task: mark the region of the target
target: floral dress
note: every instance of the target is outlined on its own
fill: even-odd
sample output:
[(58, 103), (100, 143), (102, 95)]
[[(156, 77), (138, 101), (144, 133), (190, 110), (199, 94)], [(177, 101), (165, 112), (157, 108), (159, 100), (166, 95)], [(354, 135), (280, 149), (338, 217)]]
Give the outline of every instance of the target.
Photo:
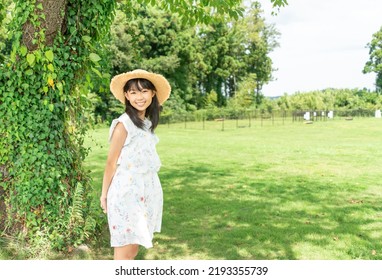
[(153, 246), (152, 241), (154, 232), (160, 232), (162, 217), (163, 196), (162, 189), (158, 175), (161, 164), (160, 160), (156, 151), (156, 145), (159, 140), (156, 135), (149, 130), (151, 123), (147, 118), (144, 122), (146, 128), (142, 129), (135, 126), (128, 115), (125, 113), (117, 119), (112, 122), (109, 134), (109, 142), (113, 134), (114, 129), (119, 122), (123, 124), (128, 134), (117, 163), (117, 168), (108, 191), (107, 198), (107, 213), (112, 247), (118, 247), (130, 244), (138, 244), (148, 248)]

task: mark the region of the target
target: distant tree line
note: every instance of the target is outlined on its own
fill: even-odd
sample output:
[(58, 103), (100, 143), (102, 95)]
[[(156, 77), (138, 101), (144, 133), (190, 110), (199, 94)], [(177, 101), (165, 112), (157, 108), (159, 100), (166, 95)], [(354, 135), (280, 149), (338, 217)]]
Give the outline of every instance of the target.
[(286, 94), (276, 99), (269, 101), (270, 105), (267, 105), (275, 109), (290, 110), (326, 110), (349, 109), (382, 109), (382, 96), (376, 92), (373, 92), (367, 89), (341, 89), (329, 88), (324, 90), (307, 92), (296, 93), (292, 95), (288, 95)]
[(190, 112), (175, 112), (163, 115), (163, 123), (178, 122), (188, 121), (215, 120), (223, 118), (232, 119), (248, 118), (249, 114), (253, 117), (257, 114), (270, 117), (273, 113), (280, 114), (290, 115), (300, 114), (307, 111), (328, 111), (343, 112), (340, 114), (350, 115), (365, 114), (374, 116), (376, 109), (382, 109), (382, 95), (367, 89), (342, 89), (328, 88), (328, 89), (306, 92), (299, 92), (292, 95), (283, 94), (283, 96), (268, 98), (264, 98), (261, 103), (257, 105), (241, 95), (238, 95), (228, 100), (227, 106), (221, 107), (212, 106)]

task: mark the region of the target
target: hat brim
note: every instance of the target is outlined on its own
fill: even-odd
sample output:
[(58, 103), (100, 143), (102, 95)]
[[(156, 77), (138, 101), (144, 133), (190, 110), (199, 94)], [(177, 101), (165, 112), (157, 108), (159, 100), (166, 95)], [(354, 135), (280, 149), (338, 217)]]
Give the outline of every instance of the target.
[(120, 74), (113, 77), (110, 84), (110, 89), (112, 93), (120, 102), (125, 103), (125, 95), (123, 89), (125, 85), (129, 80), (134, 79), (146, 79), (150, 81), (154, 85), (159, 104), (161, 105), (169, 98), (171, 91), (171, 87), (169, 83), (165, 77), (159, 74), (148, 72), (144, 70), (139, 69), (133, 71)]

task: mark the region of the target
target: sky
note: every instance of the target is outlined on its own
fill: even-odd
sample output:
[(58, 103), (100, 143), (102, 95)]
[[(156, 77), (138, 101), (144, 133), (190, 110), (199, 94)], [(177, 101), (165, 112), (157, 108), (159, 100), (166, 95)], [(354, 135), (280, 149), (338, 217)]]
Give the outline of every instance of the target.
[(263, 86), (263, 95), (268, 96), (277, 96), (315, 90), (321, 90), (327, 88), (366, 88), (374, 91), (376, 74), (372, 73), (366, 74), (361, 73), (365, 64), (369, 59), (369, 49), (366, 45), (371, 42), (373, 34), (379, 31), (382, 25), (382, 0), (288, 0), (288, 6), (282, 7), (274, 17), (270, 12), (278, 10), (272, 8), (270, 0), (260, 0), (266, 22), (275, 24), (275, 28), (282, 34), (278, 40), (280, 46), (269, 54), (277, 71), (273, 72), (274, 80)]

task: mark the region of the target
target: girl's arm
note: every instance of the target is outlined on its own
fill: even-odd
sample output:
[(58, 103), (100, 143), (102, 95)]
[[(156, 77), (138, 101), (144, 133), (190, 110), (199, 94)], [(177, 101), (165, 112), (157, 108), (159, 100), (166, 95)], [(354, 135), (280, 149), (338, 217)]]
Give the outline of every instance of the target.
[(117, 166), (117, 161), (118, 159), (127, 136), (127, 132), (122, 123), (118, 123), (115, 128), (112, 135), (110, 146), (105, 168), (102, 187), (102, 191), (101, 195), (100, 200), (101, 207), (106, 214), (107, 211), (107, 202), (106, 204), (107, 193), (111, 182), (116, 170)]

